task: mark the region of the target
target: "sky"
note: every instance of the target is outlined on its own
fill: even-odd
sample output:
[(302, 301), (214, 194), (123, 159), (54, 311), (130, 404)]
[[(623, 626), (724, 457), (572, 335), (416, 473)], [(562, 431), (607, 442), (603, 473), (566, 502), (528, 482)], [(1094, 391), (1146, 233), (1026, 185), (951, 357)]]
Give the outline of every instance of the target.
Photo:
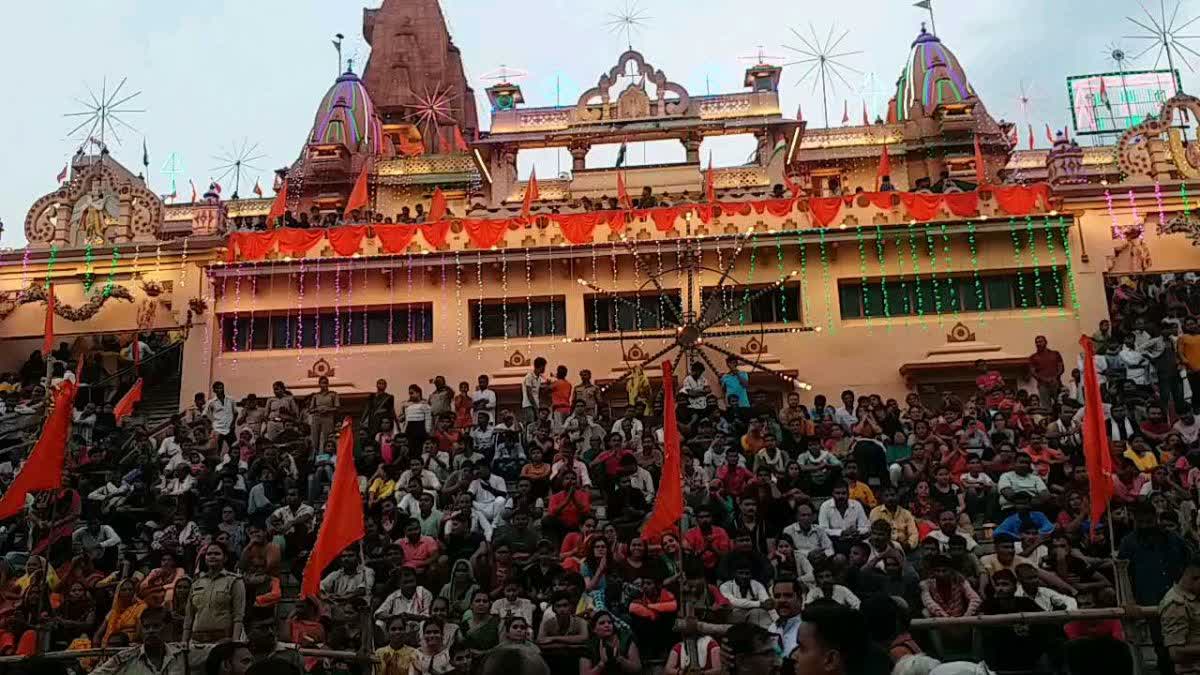
[[(108, 139), (114, 156), (135, 172), (141, 171), (143, 139), (150, 152), (150, 187), (161, 194), (172, 191), (164, 165), (171, 156), (181, 159), (177, 193), (187, 200), (189, 177), (203, 190), (223, 157), (244, 145), (257, 147), (259, 171), (249, 171), (240, 192), (247, 196), (259, 176), (268, 195), (274, 169), (294, 162), (310, 129), (316, 106), (336, 76), (337, 56), (329, 40), (339, 31), (347, 36), (344, 52), (362, 65), (370, 51), (362, 36), (362, 9), (382, 0), (70, 0), (19, 3), (7, 0), (5, 40), (0, 41), (0, 63), (8, 64), (1, 81), (10, 94), (0, 110), (0, 128), (7, 129), (0, 165), (0, 247), (24, 245), (23, 221), (32, 202), (56, 187), (55, 178), (80, 143), (67, 135), (80, 119), (63, 116), (87, 109), (78, 102), (126, 77), (125, 92), (142, 92), (125, 106), (146, 111), (123, 117), (137, 132), (118, 126), (121, 144)], [(441, 0), (454, 41), (462, 51), (468, 77), (476, 91), (483, 129), (488, 128), (484, 77), (503, 65), (528, 72), (520, 81), (527, 106), (555, 104), (571, 104), (610, 67), (629, 42), (605, 24), (630, 9), (647, 19), (630, 41), (653, 65), (694, 94), (742, 91), (743, 72), (761, 48), (769, 57), (804, 58), (785, 46), (804, 47), (793, 32), (845, 35), (837, 51), (862, 51), (844, 58), (851, 89), (841, 84), (830, 96), (830, 123), (839, 125), (844, 101), (857, 121), (874, 88), (880, 115), (926, 13), (907, 0), (796, 1), (749, 4), (720, 0)], [(1121, 38), (1138, 30), (1123, 17), (1142, 11), (1135, 0), (934, 0), (937, 35), (955, 52), (992, 116), (1025, 123), (1019, 99), (1023, 85), (1032, 100), (1027, 117), (1037, 130), (1070, 124), (1065, 80), (1068, 75), (1111, 71), (1110, 46), (1117, 42), (1132, 56), (1145, 42)], [(785, 66), (779, 94), (785, 116), (801, 107), (810, 126), (821, 127), (821, 99), (799, 66)], [(540, 176), (553, 176), (559, 167), (553, 151), (522, 157), (519, 172), (523, 179), (536, 162)], [(717, 166), (743, 163), (749, 149), (735, 142), (712, 144)], [(630, 147), (630, 163), (653, 162), (663, 149)], [(1200, 15), (1200, 0), (1182, 0), (1181, 18)], [(1154, 66), (1154, 50), (1129, 68)], [(1183, 69), (1184, 89), (1195, 76)], [(1169, 13), (1177, 0), (1165, 0)]]

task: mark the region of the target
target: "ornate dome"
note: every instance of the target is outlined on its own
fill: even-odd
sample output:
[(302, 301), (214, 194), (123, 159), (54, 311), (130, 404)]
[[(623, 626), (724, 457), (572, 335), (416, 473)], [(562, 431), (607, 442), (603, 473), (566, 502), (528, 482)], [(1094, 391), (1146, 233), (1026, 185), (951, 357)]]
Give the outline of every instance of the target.
[(309, 140), (311, 144), (342, 144), (352, 153), (378, 153), (384, 149), (384, 145), (381, 124), (374, 105), (365, 87), (357, 75), (350, 70), (339, 77), (324, 97), (318, 109)]
[(957, 58), (935, 35), (928, 33), (922, 24), (921, 32), (913, 43), (911, 54), (898, 81), (895, 102), (895, 111), (897, 120), (906, 120), (916, 115), (927, 114), (940, 104), (958, 103), (977, 98)]

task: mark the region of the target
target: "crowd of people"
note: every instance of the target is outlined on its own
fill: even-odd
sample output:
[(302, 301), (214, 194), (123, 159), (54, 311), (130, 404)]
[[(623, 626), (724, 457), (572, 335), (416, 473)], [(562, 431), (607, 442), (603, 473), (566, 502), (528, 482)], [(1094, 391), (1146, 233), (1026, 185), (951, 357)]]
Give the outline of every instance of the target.
[[(1079, 664), (1127, 663), (1134, 636), (1116, 619), (911, 628), (912, 620), (1116, 607), (1120, 560), (1127, 561), (1133, 596), (1125, 604), (1160, 608), (1147, 624), (1161, 673), (1200, 673), (1200, 564), (1196, 560), (1200, 424), (1194, 415), (1200, 374), (1200, 325), (1193, 310), (1200, 293), (1192, 277), (1115, 282), (1110, 315), (1093, 337), (1114, 466), (1114, 496), (1106, 518), (1092, 523), (1084, 458), (1082, 361), (1071, 363), (1041, 336), (1034, 340), (1026, 381), (1018, 382), (979, 361), (972, 394), (898, 400), (848, 389), (804, 403), (795, 391), (776, 402), (732, 359), (716, 374), (699, 361), (686, 364), (675, 390), (686, 514), (676, 530), (643, 540), (640, 527), (654, 508), (664, 464), (664, 392), (640, 378), (615, 402), (588, 372), (536, 358), (518, 393), (494, 391), (486, 374), (453, 387), (439, 375), (396, 396), (383, 378), (365, 401), (344, 401), (323, 377), (316, 392), (300, 398), (276, 381), (269, 393), (229, 392), (217, 381), (161, 430), (147, 429), (137, 416), (111, 420), (112, 392), (79, 403), (62, 489), (30, 497), (24, 516), (6, 522), (0, 568), (0, 654), (106, 647), (116, 656), (66, 662), (79, 673), (363, 673), (406, 675), (479, 672), (486, 663), (520, 673), (771, 672), (865, 675), (926, 672), (940, 660), (970, 659), (999, 671), (1084, 672)], [(322, 575), (319, 597), (299, 598), (298, 583), (316, 538), (334, 473), (341, 421), (353, 411), (354, 459), (366, 516), (366, 535)], [(39, 353), (0, 385), (0, 403), (37, 408), (46, 384), (89, 379), (66, 357), (46, 365)], [(28, 444), (13, 442), (0, 487), (7, 490)], [(374, 664), (299, 648), (372, 653)]]

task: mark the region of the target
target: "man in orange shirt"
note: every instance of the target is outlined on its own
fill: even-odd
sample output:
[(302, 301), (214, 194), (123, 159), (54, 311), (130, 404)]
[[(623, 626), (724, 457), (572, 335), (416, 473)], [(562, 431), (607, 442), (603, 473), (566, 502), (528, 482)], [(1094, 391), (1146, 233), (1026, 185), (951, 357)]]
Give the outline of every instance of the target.
[(1177, 340), (1176, 344), (1179, 358), (1187, 370), (1187, 376), (1191, 392), (1191, 404), (1194, 411), (1200, 399), (1200, 323), (1194, 318), (1188, 318), (1183, 323), (1184, 332)]
[(559, 365), (556, 369), (556, 376), (550, 387), (553, 425), (555, 429), (561, 429), (566, 418), (570, 415), (573, 387), (566, 378), (568, 371), (565, 366)]

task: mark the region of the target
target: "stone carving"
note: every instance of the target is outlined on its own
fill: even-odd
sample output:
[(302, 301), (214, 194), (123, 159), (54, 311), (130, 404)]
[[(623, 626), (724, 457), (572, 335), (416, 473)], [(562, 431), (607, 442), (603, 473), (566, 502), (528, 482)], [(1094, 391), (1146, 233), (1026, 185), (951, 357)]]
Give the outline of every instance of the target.
[[(636, 119), (648, 117), (682, 116), (688, 111), (690, 104), (689, 93), (680, 85), (668, 80), (663, 72), (646, 63), (644, 57), (637, 51), (629, 50), (622, 54), (613, 68), (600, 76), (597, 86), (584, 92), (578, 100), (575, 117), (576, 122), (588, 122), (606, 119)], [(639, 82), (631, 84), (617, 96), (616, 107), (613, 106), (612, 92), (622, 78), (630, 76), (626, 71), (629, 64), (636, 64), (636, 70), (631, 76), (641, 78)], [(646, 88), (647, 83), (655, 86), (655, 97), (652, 102)], [(668, 93), (674, 94), (674, 98), (667, 98)], [(594, 104), (598, 97), (599, 105)]]
[(958, 321), (951, 329), (947, 336), (947, 343), (952, 344), (967, 342), (973, 342), (977, 339), (975, 333), (968, 328), (964, 323)]
[(320, 358), (312, 365), (307, 374), (310, 379), (318, 379), (322, 377), (333, 377), (336, 373), (336, 369), (324, 358)]
[(25, 218), (25, 233), (31, 248), (98, 246), (127, 243), (132, 241), (147, 242), (157, 240), (164, 217), (164, 205), (158, 196), (146, 188), (144, 183), (104, 152), (94, 156), (76, 155), (73, 160), (73, 170), (71, 180), (52, 193), (46, 194), (34, 203)]
[(1120, 168), (1129, 177), (1142, 177), (1154, 180), (1166, 180), (1182, 178), (1200, 179), (1200, 150), (1194, 141), (1185, 141), (1179, 128), (1173, 124), (1177, 113), (1187, 113), (1194, 119), (1200, 119), (1200, 99), (1186, 94), (1177, 94), (1165, 102), (1160, 113), (1127, 130), (1120, 138), (1117, 145), (1117, 155)]
[(1200, 218), (1190, 212), (1185, 213), (1179, 213), (1172, 217), (1165, 223), (1160, 223), (1158, 227), (1159, 235), (1182, 234), (1191, 242), (1193, 246), (1200, 246)]

